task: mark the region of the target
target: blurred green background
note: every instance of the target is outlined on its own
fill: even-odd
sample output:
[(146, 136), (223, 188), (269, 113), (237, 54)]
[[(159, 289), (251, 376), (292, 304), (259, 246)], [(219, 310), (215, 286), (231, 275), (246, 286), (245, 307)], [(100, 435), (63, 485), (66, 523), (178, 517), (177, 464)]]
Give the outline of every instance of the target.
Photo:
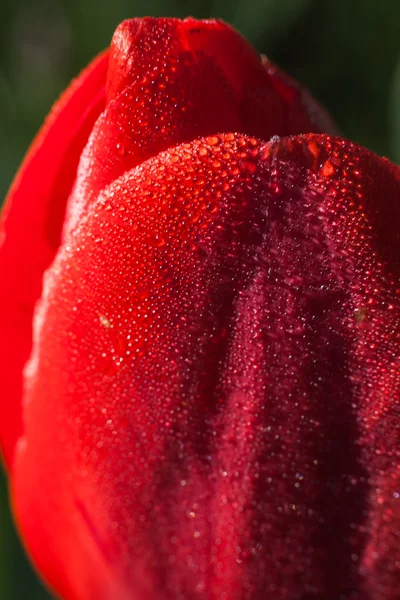
[[(10, 0), (0, 0), (0, 204), (27, 147), (53, 102), (69, 81), (91, 58), (107, 45), (117, 24), (124, 18), (143, 15), (170, 16), (221, 17), (235, 25), (255, 46), (308, 87), (331, 112), (346, 136), (400, 163), (400, 0), (326, 0)], [(34, 600), (48, 597), (33, 573), (17, 540), (9, 514), (5, 479), (0, 477), (0, 600)]]

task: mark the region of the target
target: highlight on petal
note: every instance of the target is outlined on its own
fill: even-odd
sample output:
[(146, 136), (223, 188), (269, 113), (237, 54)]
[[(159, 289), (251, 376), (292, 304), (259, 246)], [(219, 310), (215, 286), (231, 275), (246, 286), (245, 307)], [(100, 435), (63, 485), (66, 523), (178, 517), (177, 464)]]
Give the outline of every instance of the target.
[(32, 320), (34, 307), (41, 293), (43, 271), (51, 264), (59, 245), (66, 204), (73, 185), (80, 156), (95, 122), (105, 104), (105, 88), (108, 59), (107, 53), (103, 53), (89, 65), (70, 86), (53, 109), (30, 149), (11, 187), (0, 224), (0, 362), (2, 369), (2, 400), (0, 404), (0, 444), (6, 464), (11, 467), (15, 443), (22, 431), (21, 413), (22, 371), (31, 351), (32, 343)]
[[(398, 169), (353, 143), (321, 135), (308, 135), (262, 142), (248, 136), (230, 133), (207, 137), (176, 146), (123, 174), (100, 194), (67, 237), (45, 279), (44, 292), (36, 317), (34, 351), (27, 373), (24, 407), (25, 433), (18, 447), (13, 482), (14, 505), (21, 530), (37, 565), (61, 597), (162, 599), (169, 598), (284, 600), (362, 598), (397, 599), (398, 515), (395, 499), (398, 454), (395, 421), (398, 403), (399, 267), (400, 178)], [(378, 542), (376, 531), (384, 523)]]

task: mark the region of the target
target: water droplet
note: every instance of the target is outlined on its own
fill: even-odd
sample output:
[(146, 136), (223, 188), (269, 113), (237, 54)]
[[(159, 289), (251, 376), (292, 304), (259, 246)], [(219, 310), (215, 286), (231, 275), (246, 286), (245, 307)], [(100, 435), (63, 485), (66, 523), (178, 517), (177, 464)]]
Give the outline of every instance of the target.
[(101, 314), (99, 316), (100, 323), (107, 329), (111, 328), (112, 325), (110, 321), (105, 315)]
[(324, 164), (322, 166), (320, 171), (322, 176), (324, 177), (328, 177), (333, 175), (335, 172), (335, 168), (333, 164), (328, 160), (326, 160)]

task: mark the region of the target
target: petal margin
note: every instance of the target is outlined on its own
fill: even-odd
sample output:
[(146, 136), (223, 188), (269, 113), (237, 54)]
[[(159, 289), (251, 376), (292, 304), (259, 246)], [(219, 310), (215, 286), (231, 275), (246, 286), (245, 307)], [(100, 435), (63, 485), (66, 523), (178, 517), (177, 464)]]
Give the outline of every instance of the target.
[(59, 245), (67, 200), (74, 182), (79, 159), (94, 124), (105, 104), (105, 89), (108, 64), (108, 52), (104, 52), (88, 66), (70, 86), (55, 105), (31, 147), (10, 189), (0, 222), (0, 360), (2, 379), (2, 386), (0, 406), (0, 446), (6, 465), (11, 468), (15, 444), (22, 431), (21, 408), (23, 368), (30, 355), (32, 344), (32, 320), (34, 307), (41, 294), (42, 278), (45, 269), (51, 264)]
[[(185, 143), (141, 164), (106, 189), (62, 247), (46, 278), (42, 302), (36, 316), (35, 349), (27, 374), (25, 408), (26, 429), (17, 454), (13, 492), (16, 513), (23, 534), (37, 565), (60, 595), (82, 600), (126, 598), (171, 599), (301, 600), (305, 598), (395, 600), (400, 592), (397, 572), (399, 519), (393, 490), (397, 490), (399, 388), (399, 269), (400, 178), (398, 168), (352, 143), (323, 135), (306, 135), (263, 143), (246, 136), (227, 134)], [(378, 544), (375, 536), (383, 517), (385, 525)]]

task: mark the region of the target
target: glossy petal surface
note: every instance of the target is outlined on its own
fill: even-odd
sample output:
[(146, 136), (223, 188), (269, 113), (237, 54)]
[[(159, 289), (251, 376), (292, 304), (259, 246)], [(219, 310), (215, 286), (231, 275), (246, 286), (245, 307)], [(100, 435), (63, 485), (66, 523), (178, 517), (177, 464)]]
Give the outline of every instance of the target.
[(15, 443), (22, 431), (21, 408), (22, 382), (22, 371), (32, 349), (32, 320), (35, 303), (40, 298), (43, 272), (51, 264), (59, 245), (66, 204), (73, 185), (80, 156), (95, 122), (105, 103), (105, 85), (108, 66), (108, 57), (106, 53), (96, 59), (72, 84), (54, 107), (41, 131), (32, 145), (11, 187), (0, 226), (0, 359), (2, 384), (0, 408), (0, 437), (1, 447), (7, 466), (11, 466)]
[(327, 136), (307, 135), (264, 143), (245, 136), (228, 134), (209, 137), (174, 147), (125, 173), (102, 192), (66, 239), (46, 277), (42, 302), (36, 315), (34, 353), (28, 369), (25, 403), (25, 435), (19, 444), (13, 483), (14, 504), (22, 531), (36, 563), (62, 597), (79, 599), (202, 600), (395, 600), (399, 597), (398, 496), (399, 331), (400, 181), (398, 168), (353, 144)]

